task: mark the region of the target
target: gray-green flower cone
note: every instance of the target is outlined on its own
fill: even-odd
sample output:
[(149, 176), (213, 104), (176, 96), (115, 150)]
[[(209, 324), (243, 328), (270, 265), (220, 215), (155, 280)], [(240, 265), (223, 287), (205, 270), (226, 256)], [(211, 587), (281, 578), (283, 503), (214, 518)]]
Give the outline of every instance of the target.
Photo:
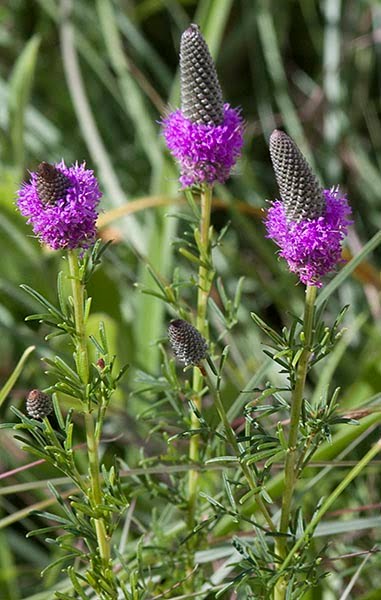
[(306, 160), (292, 139), (284, 131), (274, 130), (270, 138), (270, 154), (275, 174), (286, 215), (288, 221), (299, 222), (317, 218), (324, 213), (326, 202), (322, 188)]
[(214, 63), (206, 43), (197, 25), (193, 24), (183, 33), (181, 40), (180, 53), (181, 108), (184, 117), (195, 124), (220, 125), (224, 120), (224, 107), (222, 91), (218, 79)]

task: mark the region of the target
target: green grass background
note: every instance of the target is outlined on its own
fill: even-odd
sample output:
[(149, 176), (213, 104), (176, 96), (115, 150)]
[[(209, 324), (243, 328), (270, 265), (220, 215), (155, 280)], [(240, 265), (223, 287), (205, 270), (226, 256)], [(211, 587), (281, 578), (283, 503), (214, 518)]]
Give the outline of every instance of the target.
[[(356, 222), (347, 242), (347, 256), (356, 255), (381, 227), (381, 4), (376, 0), (183, 0), (75, 0), (11, 0), (0, 7), (0, 385), (8, 379), (26, 348), (34, 344), (17, 381), (1, 406), (1, 420), (10, 420), (9, 405), (22, 407), (28, 389), (48, 386), (41, 357), (68, 351), (61, 340), (47, 347), (43, 327), (23, 321), (27, 314), (37, 312), (34, 303), (18, 286), (26, 282), (54, 300), (57, 269), (65, 268), (61, 256), (41, 248), (14, 207), (16, 189), (40, 161), (84, 161), (97, 172), (104, 194), (102, 236), (116, 240), (103, 265), (91, 284), (94, 329), (99, 318), (104, 319), (120, 362), (132, 365), (129, 374), (112, 407), (107, 436), (121, 436), (106, 451), (119, 454), (132, 466), (137, 465), (140, 447), (153, 456), (161, 449), (160, 441), (147, 441), (147, 426), (135, 417), (149, 406), (146, 397), (130, 393), (139, 370), (156, 377), (160, 372), (161, 355), (157, 341), (165, 336), (166, 323), (173, 315), (164, 304), (138, 288), (154, 285), (147, 264), (168, 282), (179, 266), (186, 281), (192, 274), (172, 243), (185, 226), (176, 219), (178, 195), (177, 172), (162, 142), (159, 123), (166, 110), (179, 104), (177, 65), (180, 34), (191, 21), (199, 23), (215, 59), (226, 101), (240, 107), (247, 123), (243, 156), (226, 188), (215, 189), (220, 202), (212, 216), (217, 231), (232, 221), (223, 245), (214, 254), (228, 294), (233, 296), (240, 276), (245, 276), (238, 326), (223, 339), (233, 350), (224, 400), (231, 406), (265, 360), (260, 334), (248, 316), (253, 310), (277, 327), (290, 322), (290, 313), (301, 313), (304, 290), (277, 259), (274, 245), (265, 238), (260, 211), (277, 193), (266, 142), (274, 127), (285, 128), (309, 158), (326, 187), (340, 184), (347, 193)], [(341, 411), (355, 410), (377, 397), (381, 390), (380, 253), (377, 242), (364, 261), (329, 298), (326, 309), (328, 324), (343, 304), (351, 304), (344, 323), (348, 330), (332, 356), (318, 367), (310, 384), (316, 399), (328, 387), (342, 386)], [(9, 474), (14, 469), (30, 461), (9, 434), (2, 430), (0, 449), (1, 486), (0, 491), (0, 600), (18, 600), (48, 590), (41, 598), (48, 598), (62, 575), (54, 569), (43, 582), (38, 574), (55, 552), (41, 539), (25, 539), (25, 533), (40, 524), (36, 517), (27, 517), (27, 510), (50, 497), (44, 481), (58, 475), (43, 465)], [(381, 532), (380, 461), (374, 461), (338, 502), (337, 513), (326, 516), (324, 539), (329, 544), (326, 570), (332, 574), (308, 597), (327, 600), (343, 597), (371, 600), (381, 597), (380, 557), (361, 553), (379, 545)], [(360, 427), (347, 427), (319, 452), (319, 465), (314, 472), (319, 495), (327, 494), (353, 464), (379, 435), (378, 412), (360, 419)], [(139, 507), (139, 519), (148, 527), (152, 506), (147, 501)], [(280, 380), (275, 367), (270, 366), (260, 382)], [(210, 311), (215, 340), (221, 328), (218, 312)], [(154, 206), (131, 212), (131, 204), (144, 198)], [(184, 287), (184, 298), (194, 306), (193, 289)], [(355, 581), (349, 595), (341, 597), (354, 576)], [(120, 208), (119, 216), (111, 221), (112, 210)]]

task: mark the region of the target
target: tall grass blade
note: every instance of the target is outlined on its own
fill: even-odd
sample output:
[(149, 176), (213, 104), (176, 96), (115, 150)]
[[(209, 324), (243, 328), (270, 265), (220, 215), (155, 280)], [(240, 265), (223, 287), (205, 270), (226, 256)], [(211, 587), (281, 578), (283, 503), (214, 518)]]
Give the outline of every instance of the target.
[(3, 403), (13, 388), (23, 369), (31, 353), (35, 350), (35, 346), (29, 346), (24, 352), (12, 373), (6, 382), (0, 390), (0, 408)]
[(316, 307), (319, 308), (332, 294), (351, 274), (355, 270), (357, 266), (361, 264), (365, 258), (381, 244), (381, 231), (379, 231), (366, 243), (361, 251), (347, 263), (323, 290), (318, 296), (316, 303)]
[(25, 152), (24, 137), (24, 133), (25, 111), (30, 97), (37, 59), (40, 42), (40, 35), (34, 35), (27, 43), (16, 62), (10, 77), (9, 84), (9, 122), (10, 134), (12, 142), (13, 158), (14, 162), (18, 167), (21, 173), (23, 169)]
[(152, 166), (157, 163), (161, 164), (162, 159), (157, 129), (154, 124), (154, 119), (147, 108), (145, 99), (137, 84), (136, 79), (132, 76), (122, 43), (121, 35), (118, 28), (115, 12), (109, 0), (97, 0), (97, 9), (106, 47), (110, 61), (117, 75), (122, 96), (126, 110), (133, 122), (136, 133), (145, 152)]

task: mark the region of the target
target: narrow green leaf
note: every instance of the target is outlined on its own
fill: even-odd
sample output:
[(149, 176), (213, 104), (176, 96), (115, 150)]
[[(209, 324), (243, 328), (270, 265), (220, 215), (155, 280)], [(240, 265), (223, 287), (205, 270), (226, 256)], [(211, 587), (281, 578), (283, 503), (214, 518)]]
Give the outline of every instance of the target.
[(35, 349), (35, 346), (29, 346), (24, 352), (21, 357), (14, 370), (0, 391), (0, 408), (3, 403), (13, 388), (24, 367), (29, 356)]
[(227, 477), (226, 473), (223, 472), (222, 474), (224, 486), (230, 503), (234, 511), (237, 511), (237, 506), (232, 491), (231, 486)]
[(152, 165), (160, 164), (162, 160), (162, 156), (159, 137), (151, 114), (147, 109), (147, 104), (143, 95), (130, 71), (122, 41), (114, 8), (109, 0), (97, 0), (97, 9), (99, 17), (99, 21), (105, 41), (107, 51), (112, 65), (115, 70), (126, 109), (135, 125), (135, 130), (146, 153)]
[(323, 290), (318, 296), (316, 302), (316, 308), (319, 308), (330, 296), (348, 277), (356, 268), (356, 267), (362, 263), (367, 256), (381, 244), (381, 231), (379, 231), (365, 244), (361, 251), (346, 264), (333, 279)]
[(22, 172), (24, 161), (24, 129), (25, 111), (30, 96), (37, 58), (40, 39), (40, 35), (34, 35), (27, 43), (18, 58), (12, 72), (9, 83), (9, 107), (10, 129), (13, 151), (14, 161)]
[(64, 321), (65, 319), (64, 315), (40, 293), (29, 286), (29, 285), (23, 284), (19, 286), (26, 292), (34, 298), (43, 306), (54, 316), (60, 320)]
[(199, 23), (200, 27), (209, 47), (212, 56), (216, 57), (219, 49), (226, 24), (228, 22), (229, 16), (233, 2), (233, 0), (224, 0), (224, 3), (219, 0), (201, 0), (198, 4), (198, 8), (195, 17), (195, 23)]

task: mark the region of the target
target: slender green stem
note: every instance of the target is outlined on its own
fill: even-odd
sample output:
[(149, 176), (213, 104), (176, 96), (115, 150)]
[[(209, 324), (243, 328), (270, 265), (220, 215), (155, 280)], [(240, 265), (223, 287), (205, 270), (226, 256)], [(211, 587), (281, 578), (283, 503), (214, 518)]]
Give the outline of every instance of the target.
[(78, 375), (80, 376), (82, 382), (87, 385), (89, 377), (89, 361), (87, 347), (86, 331), (84, 319), (84, 287), (80, 275), (78, 257), (75, 251), (68, 251), (68, 261), (72, 288), (74, 315), (76, 331), (76, 342), (75, 355)]
[[(381, 439), (376, 442), (362, 459), (352, 469), (344, 478), (333, 492), (329, 495), (315, 514), (304, 531), (303, 534), (296, 542), (284, 558), (283, 562), (279, 567), (279, 573), (284, 572), (292, 560), (309, 537), (312, 536), (315, 529), (324, 515), (340, 495), (348, 486), (362, 471), (367, 465), (381, 450)], [(287, 584), (286, 577), (282, 575), (278, 581), (274, 593), (274, 600), (284, 600), (286, 596), (286, 590)]]
[(379, 439), (370, 449), (367, 453), (351, 470), (344, 478), (333, 492), (325, 500), (317, 512), (316, 512), (301, 536), (291, 549), (284, 561), (280, 567), (281, 572), (286, 569), (296, 554), (306, 541), (313, 533), (316, 527), (324, 515), (329, 509), (341, 494), (348, 486), (362, 471), (368, 464), (381, 450), (381, 439)]
[(212, 266), (210, 242), (210, 224), (212, 200), (213, 191), (211, 186), (205, 185), (201, 194), (201, 208), (200, 231), (200, 259), (204, 264), (199, 266), (198, 285), (197, 318), (196, 324), (197, 328), (203, 336), (209, 338), (208, 331), (209, 331), (207, 319), (207, 305), (214, 273), (210, 273), (213, 271)]
[[(74, 314), (76, 333), (76, 344), (75, 353), (77, 370), (83, 384), (87, 386), (89, 379), (89, 358), (87, 344), (86, 325), (84, 316), (85, 300), (85, 291), (83, 282), (80, 273), (78, 257), (75, 251), (69, 251), (68, 256), (69, 267), (72, 289)], [(90, 500), (93, 507), (95, 509), (102, 504), (102, 495), (98, 454), (98, 447), (99, 441), (95, 436), (95, 427), (91, 404), (86, 400), (85, 421), (87, 448), (89, 465), (90, 485)], [(96, 518), (94, 521), (100, 555), (106, 565), (109, 561), (110, 557), (110, 546), (103, 518)]]
[(290, 426), (288, 441), (288, 449), (285, 464), (285, 488), (282, 500), (282, 507), (280, 525), (280, 533), (287, 533), (291, 508), (292, 499), (297, 475), (295, 470), (296, 462), (298, 457), (297, 448), (297, 443), (301, 410), (304, 396), (304, 391), (309, 359), (311, 352), (312, 331), (313, 327), (314, 306), (316, 295), (316, 286), (307, 286), (306, 291), (304, 319), (303, 334), (304, 332), (304, 347), (297, 366), (295, 386), (292, 395), (291, 405)]
[[(249, 486), (251, 490), (257, 490), (258, 488), (251, 471), (245, 460), (240, 458), (241, 452), (234, 432), (230, 424), (224, 407), (218, 390), (214, 390), (214, 400), (216, 408), (224, 427), (226, 435), (239, 461), (240, 466)], [(256, 499), (257, 505), (264, 517), (271, 531), (275, 532), (276, 528), (264, 502), (258, 493), (256, 493)]]
[[(214, 275), (212, 264), (210, 241), (210, 222), (213, 190), (211, 186), (204, 185), (201, 195), (201, 209), (200, 224), (198, 242), (200, 261), (204, 264), (200, 264), (198, 274), (198, 287), (197, 310), (196, 326), (199, 332), (208, 340), (209, 336), (209, 331), (207, 319), (207, 308), (208, 300)], [(198, 487), (199, 472), (196, 470), (191, 470), (189, 474), (188, 485), (189, 517), (189, 523), (193, 527)], [(193, 387), (194, 391), (193, 402), (197, 411), (201, 412), (202, 400), (201, 395), (204, 384), (203, 376), (199, 368), (195, 367), (193, 371)], [(199, 444), (200, 440), (198, 435), (193, 435), (190, 440), (189, 457), (192, 462), (198, 462), (199, 458)], [(197, 417), (192, 411), (191, 420), (191, 429), (197, 429), (200, 425)]]
[[(304, 395), (304, 391), (309, 361), (311, 353), (311, 346), (313, 330), (314, 307), (317, 288), (314, 286), (307, 286), (306, 291), (304, 316), (303, 331), (303, 349), (297, 366), (295, 383), (294, 388), (292, 393), (291, 404), (290, 427), (288, 441), (288, 448), (285, 463), (285, 481), (279, 530), (280, 533), (287, 534), (295, 485), (297, 477), (297, 472), (296, 468), (298, 457), (298, 451), (297, 446), (300, 418)], [(287, 583), (284, 579), (280, 579), (277, 584), (274, 595), (274, 600), (283, 600), (285, 597)], [(285, 557), (287, 553), (286, 543), (282, 537), (277, 542), (277, 551), (281, 558)]]

